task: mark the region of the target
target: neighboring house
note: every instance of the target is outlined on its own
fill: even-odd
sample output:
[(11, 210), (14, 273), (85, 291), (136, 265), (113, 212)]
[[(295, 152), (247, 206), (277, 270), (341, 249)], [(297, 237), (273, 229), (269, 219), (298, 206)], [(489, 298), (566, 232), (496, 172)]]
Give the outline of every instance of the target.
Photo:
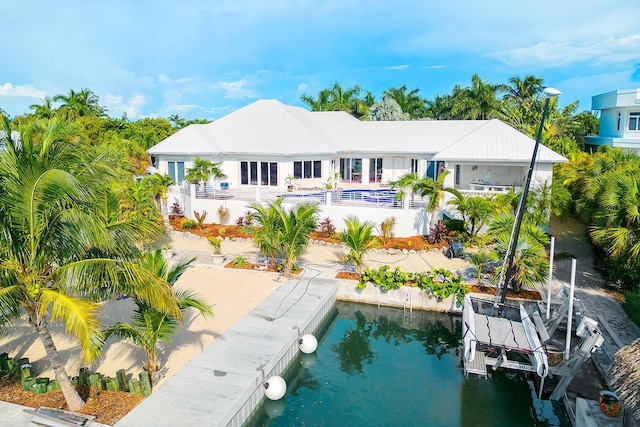
[(596, 147), (604, 145), (627, 149), (640, 150), (640, 88), (635, 89), (619, 90), (597, 95), (592, 97), (592, 110), (600, 110), (600, 123), (598, 136), (586, 136), (585, 140), (587, 144)]
[[(332, 214), (338, 227), (349, 212), (365, 215), (353, 207), (345, 209), (344, 215), (337, 211), (344, 193), (334, 191), (330, 194), (326, 189), (339, 187), (346, 193), (355, 189), (375, 190), (388, 187), (389, 183), (409, 172), (414, 172), (419, 176), (437, 178), (439, 171), (450, 169), (444, 186), (471, 192), (488, 192), (503, 191), (511, 186), (521, 187), (527, 174), (535, 141), (499, 120), (474, 121), (360, 121), (345, 112), (311, 112), (303, 108), (285, 105), (275, 100), (261, 100), (208, 124), (194, 124), (182, 129), (148, 150), (159, 173), (169, 175), (179, 184), (170, 189), (175, 200), (182, 203), (185, 215), (190, 216), (192, 210), (216, 211), (213, 202), (229, 205), (233, 199), (245, 199), (267, 200), (271, 197), (287, 195), (287, 187), (292, 183), (301, 197), (307, 189), (323, 206), (321, 215)], [(184, 177), (195, 156), (221, 163), (221, 168), (226, 177), (203, 190), (183, 185)], [(553, 164), (567, 160), (548, 148), (540, 146), (534, 179), (538, 182), (551, 181)], [(427, 219), (421, 207), (404, 203), (408, 224), (402, 225), (406, 230), (395, 232), (399, 235), (423, 234)], [(398, 216), (403, 205), (395, 203), (372, 203), (379, 208), (395, 209), (387, 212), (368, 210), (365, 216), (377, 223), (390, 216)], [(371, 197), (360, 197), (371, 202)]]

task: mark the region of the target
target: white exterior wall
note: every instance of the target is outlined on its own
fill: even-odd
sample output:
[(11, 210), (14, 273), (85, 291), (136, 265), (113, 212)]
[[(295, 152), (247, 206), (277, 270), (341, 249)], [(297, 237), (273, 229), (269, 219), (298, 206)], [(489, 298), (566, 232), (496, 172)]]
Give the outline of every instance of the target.
[[(361, 206), (329, 205), (319, 205), (318, 220), (330, 217), (337, 230), (344, 231), (345, 227), (344, 219), (351, 214), (364, 221), (372, 221), (376, 226), (375, 235), (379, 233), (380, 224), (385, 220), (391, 217), (396, 217), (396, 224), (394, 228), (394, 234), (399, 237), (407, 237), (427, 234), (430, 213), (421, 208), (411, 209), (373, 208)], [(225, 200), (217, 200), (196, 198), (192, 195), (187, 201), (177, 192), (171, 192), (168, 196), (168, 203), (169, 209), (176, 200), (183, 207), (185, 216), (192, 219), (196, 216), (192, 212), (207, 212), (207, 223), (219, 222), (217, 215), (218, 207), (223, 206), (229, 209), (229, 225), (235, 224), (236, 219), (245, 215), (249, 209), (250, 201), (229, 199)], [(290, 208), (296, 204), (284, 201), (283, 206)]]

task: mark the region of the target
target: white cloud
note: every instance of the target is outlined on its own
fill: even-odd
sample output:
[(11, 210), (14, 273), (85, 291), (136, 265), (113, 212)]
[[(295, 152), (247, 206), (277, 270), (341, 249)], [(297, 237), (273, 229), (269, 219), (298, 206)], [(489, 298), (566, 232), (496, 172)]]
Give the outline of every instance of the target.
[(168, 76), (164, 74), (160, 74), (157, 79), (159, 83), (164, 84), (185, 83), (193, 81), (195, 79), (185, 77), (177, 79), (172, 79)]
[(253, 90), (245, 88), (245, 86), (247, 83), (245, 79), (241, 79), (233, 82), (229, 82), (221, 81), (215, 83), (211, 85), (211, 88), (216, 89), (220, 89), (225, 91), (225, 98), (230, 99), (238, 99), (257, 98)]
[(27, 97), (39, 99), (46, 97), (46, 92), (42, 90), (36, 88), (30, 85), (19, 85), (15, 86), (11, 83), (7, 82), (7, 83), (0, 85), (0, 96), (23, 97)]
[(302, 94), (306, 93), (310, 86), (308, 83), (299, 83), (296, 89), (296, 93), (298, 94)]
[(107, 106), (110, 116), (115, 117), (123, 114), (121, 113), (126, 113), (127, 117), (131, 119), (138, 118), (141, 114), (141, 109), (146, 103), (145, 97), (140, 94), (133, 95), (127, 99), (121, 95), (113, 95), (108, 93), (105, 97), (105, 105)]
[(410, 65), (408, 64), (403, 64), (405, 65), (401, 65), (384, 67), (385, 69), (394, 70), (404, 70), (410, 67)]
[(589, 62), (598, 65), (626, 62), (637, 58), (637, 53), (640, 49), (640, 33), (629, 36), (615, 38), (611, 37), (591, 42), (576, 43), (572, 42), (542, 42), (529, 46), (489, 53), (483, 56), (492, 58), (514, 67), (538, 66), (547, 67), (564, 67), (579, 62)]

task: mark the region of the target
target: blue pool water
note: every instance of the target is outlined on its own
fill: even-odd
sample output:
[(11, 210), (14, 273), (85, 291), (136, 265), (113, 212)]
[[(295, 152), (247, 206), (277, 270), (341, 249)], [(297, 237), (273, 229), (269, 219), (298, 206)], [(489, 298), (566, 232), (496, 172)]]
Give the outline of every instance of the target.
[(266, 401), (259, 413), (248, 425), (263, 426), (557, 426), (569, 424), (549, 402), (536, 400), (531, 381), (524, 375), (501, 371), (493, 372), (490, 379), (464, 378), (460, 350), (460, 317), (428, 312), (415, 312), (410, 316), (401, 310), (338, 302), (334, 315), (319, 334), (319, 350), (313, 355), (302, 355), (286, 375), (288, 389), (285, 398), (277, 402)]

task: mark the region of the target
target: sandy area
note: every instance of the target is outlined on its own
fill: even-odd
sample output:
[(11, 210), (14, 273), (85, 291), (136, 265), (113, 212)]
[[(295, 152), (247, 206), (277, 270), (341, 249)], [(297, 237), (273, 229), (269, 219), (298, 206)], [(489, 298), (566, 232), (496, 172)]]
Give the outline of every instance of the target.
[[(175, 286), (191, 288), (202, 296), (214, 306), (215, 316), (206, 320), (192, 310), (185, 313), (184, 325), (168, 344), (162, 347), (160, 358), (166, 365), (166, 374), (158, 386), (205, 348), (262, 301), (284, 281), (275, 273), (223, 268), (212, 264), (210, 246), (204, 239), (181, 233), (172, 233), (173, 260), (189, 255), (197, 256), (196, 263), (184, 273)], [(84, 365), (79, 355), (77, 340), (67, 335), (59, 325), (51, 325), (52, 335), (69, 375), (76, 375), (82, 366), (89, 366), (92, 371), (113, 377), (118, 369), (124, 369), (130, 374), (137, 375), (146, 359), (144, 353), (126, 342), (119, 342), (114, 339), (108, 340), (100, 358), (91, 365)], [(33, 366), (32, 371), (35, 375), (53, 377), (42, 345), (33, 327), (22, 321), (12, 325), (0, 340), (0, 352), (7, 352), (13, 358), (28, 357)], [(399, 265), (403, 271), (426, 271), (434, 267), (443, 267), (453, 270), (469, 266), (467, 262), (460, 259), (448, 260), (440, 251), (391, 254), (373, 251), (367, 255), (365, 266), (375, 268), (385, 264), (392, 266)], [(339, 260), (345, 252), (343, 248), (317, 244), (311, 244), (307, 253), (300, 260), (300, 264), (308, 271), (304, 274), (319, 274), (323, 277), (335, 277), (336, 273), (346, 268)], [(134, 306), (131, 299), (107, 301), (103, 307), (101, 320), (105, 323), (129, 320)], [(238, 255), (243, 255), (250, 261), (256, 261), (260, 254), (251, 241), (224, 241), (222, 248), (229, 261)]]
[[(275, 273), (224, 268), (212, 264), (210, 245), (202, 238), (183, 233), (172, 232), (173, 260), (189, 255), (198, 256), (195, 265), (188, 269), (175, 286), (192, 288), (214, 306), (215, 316), (206, 320), (192, 311), (185, 312), (184, 326), (161, 351), (160, 358), (166, 365), (166, 375), (159, 385), (215, 340), (277, 288), (283, 280)], [(592, 307), (616, 329), (625, 344), (638, 337), (638, 328), (630, 322), (617, 302), (603, 291), (603, 281), (593, 267), (593, 254), (580, 233), (581, 226), (574, 222), (552, 224), (552, 231), (557, 237), (556, 252), (569, 252), (578, 257), (577, 295)], [(392, 267), (399, 266), (404, 271), (426, 271), (439, 266), (461, 273), (467, 267), (472, 274), (473, 266), (461, 259), (448, 259), (438, 250), (428, 252), (388, 254), (380, 251), (371, 251), (365, 258), (365, 266), (373, 268), (386, 264)], [(0, 338), (0, 352), (6, 352), (13, 357), (29, 357), (36, 375), (53, 377), (37, 334), (26, 322), (17, 322)], [(111, 339), (105, 345), (102, 356), (90, 366), (91, 370), (110, 376), (123, 367), (129, 374), (137, 375), (145, 361), (145, 354), (129, 344)], [(329, 245), (312, 244), (298, 263), (306, 270), (304, 274), (333, 278), (337, 272), (348, 268), (339, 261), (346, 249)], [(69, 375), (76, 375), (82, 364), (76, 339), (66, 335), (60, 327), (53, 325), (51, 331)], [(109, 301), (103, 305), (102, 322), (128, 321), (133, 305), (130, 299)], [(259, 257), (259, 252), (251, 241), (227, 241), (222, 246), (228, 261), (241, 254), (254, 263)], [(556, 263), (556, 278), (569, 281), (570, 261), (565, 259)]]

